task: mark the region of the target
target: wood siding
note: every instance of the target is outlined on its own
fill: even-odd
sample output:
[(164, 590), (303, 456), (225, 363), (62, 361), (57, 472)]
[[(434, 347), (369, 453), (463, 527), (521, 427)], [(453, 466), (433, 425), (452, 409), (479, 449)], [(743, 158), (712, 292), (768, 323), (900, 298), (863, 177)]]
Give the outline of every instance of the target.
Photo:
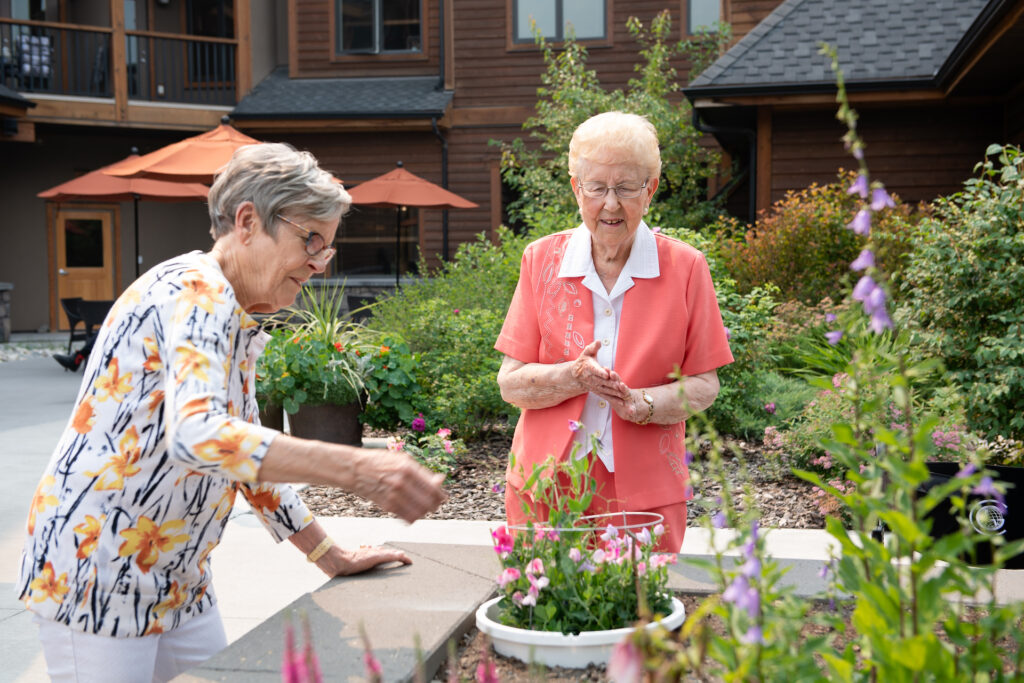
[[(866, 144), (866, 156), (872, 175), (907, 202), (927, 201), (960, 190), (963, 182), (972, 175), (974, 165), (982, 159), (987, 146), (1003, 127), (1001, 108), (970, 106), (943, 108), (930, 106), (898, 108), (860, 108), (858, 128)], [(813, 182), (825, 183), (834, 181), (839, 168), (853, 168), (856, 162), (844, 149), (841, 140), (845, 128), (834, 118), (832, 110), (816, 112), (772, 112), (771, 202), (781, 199), (787, 190), (804, 188)]]
[(724, 21), (732, 25), (732, 43), (737, 42), (748, 33), (777, 7), (781, 4), (783, 0), (725, 0), (725, 6)]

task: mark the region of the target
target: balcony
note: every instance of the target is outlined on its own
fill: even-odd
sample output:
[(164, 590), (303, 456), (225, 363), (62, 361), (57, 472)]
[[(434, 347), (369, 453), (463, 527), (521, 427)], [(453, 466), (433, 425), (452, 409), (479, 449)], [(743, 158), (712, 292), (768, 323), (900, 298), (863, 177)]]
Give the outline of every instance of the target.
[(237, 40), (173, 34), (150, 31), (118, 31), (111, 28), (0, 18), (0, 83), (23, 94), (109, 98), (126, 105), (128, 101), (176, 104), (233, 106), (236, 102), (238, 83), (236, 71)]

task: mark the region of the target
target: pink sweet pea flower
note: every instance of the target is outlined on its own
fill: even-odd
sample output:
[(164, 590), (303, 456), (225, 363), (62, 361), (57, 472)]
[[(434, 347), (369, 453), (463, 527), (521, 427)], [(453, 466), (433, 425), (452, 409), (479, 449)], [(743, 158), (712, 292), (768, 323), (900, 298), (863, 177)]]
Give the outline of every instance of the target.
[(605, 531), (601, 536), (601, 540), (608, 541), (612, 539), (617, 538), (618, 534), (617, 528), (609, 524)]
[(503, 526), (491, 532), (495, 545), (495, 551), (501, 554), (509, 553), (513, 550), (514, 544), (514, 540), (507, 527)]
[(542, 560), (539, 558), (534, 558), (527, 566), (526, 570), (527, 574), (540, 575), (544, 575), (544, 566)]
[(439, 428), (437, 432), (437, 436), (441, 437), (442, 439), (446, 439), (452, 434), (451, 429), (447, 428)]
[(521, 591), (516, 591), (512, 596), (513, 602), (517, 605), (521, 605), (525, 604), (525, 598)]
[(579, 563), (582, 558), (582, 553), (578, 548), (574, 547), (569, 550), (568, 554), (570, 559), (575, 563)]
[(497, 580), (500, 587), (505, 588), (509, 583), (513, 583), (521, 577), (521, 573), (518, 569), (510, 567), (505, 569), (499, 576)]
[(644, 670), (643, 657), (631, 640), (627, 638), (615, 645), (607, 666), (608, 679), (621, 683), (640, 683), (643, 679)]
[(644, 527), (640, 532), (636, 534), (637, 541), (641, 546), (650, 544), (652, 541), (652, 536), (651, 532), (648, 528)]
[(653, 534), (655, 537), (659, 537), (664, 534), (665, 528), (663, 524), (660, 523), (655, 526), (653, 530)]

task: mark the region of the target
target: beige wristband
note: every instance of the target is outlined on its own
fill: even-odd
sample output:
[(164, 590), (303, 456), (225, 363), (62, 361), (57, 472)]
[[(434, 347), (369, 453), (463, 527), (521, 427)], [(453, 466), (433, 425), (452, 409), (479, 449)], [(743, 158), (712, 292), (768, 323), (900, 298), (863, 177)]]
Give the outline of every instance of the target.
[(307, 555), (307, 560), (314, 563), (326, 554), (334, 544), (334, 540), (327, 536)]

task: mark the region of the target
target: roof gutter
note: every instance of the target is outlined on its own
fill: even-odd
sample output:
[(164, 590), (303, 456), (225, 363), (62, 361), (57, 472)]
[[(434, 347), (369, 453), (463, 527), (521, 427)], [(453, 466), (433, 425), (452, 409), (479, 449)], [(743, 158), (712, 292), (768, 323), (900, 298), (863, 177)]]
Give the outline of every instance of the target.
[(946, 60), (937, 72), (935, 79), (937, 83), (944, 83), (957, 71), (968, 56), (968, 52), (975, 46), (978, 38), (984, 34), (987, 29), (999, 19), (1012, 4), (1011, 0), (993, 0), (984, 7), (970, 27), (961, 37)]
[[(727, 85), (723, 86), (689, 87), (683, 89), (684, 95), (692, 101), (698, 98), (715, 98), (745, 96), (778, 95), (835, 94), (836, 86), (834, 81), (804, 84)], [(882, 90), (922, 90), (936, 88), (936, 79), (925, 80), (917, 79), (897, 80), (846, 81), (847, 92), (876, 92)]]

